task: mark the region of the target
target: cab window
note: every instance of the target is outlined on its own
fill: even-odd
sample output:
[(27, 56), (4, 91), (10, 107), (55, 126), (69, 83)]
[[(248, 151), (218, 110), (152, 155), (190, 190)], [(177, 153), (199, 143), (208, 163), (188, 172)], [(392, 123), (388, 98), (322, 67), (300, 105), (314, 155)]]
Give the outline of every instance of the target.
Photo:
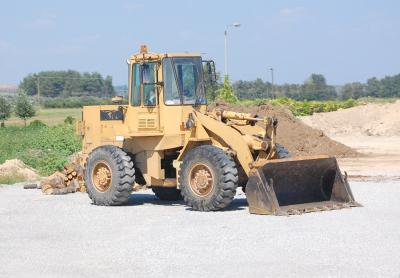
[(172, 57), (172, 58), (163, 58), (163, 71), (164, 93), (164, 101), (166, 105), (193, 105), (206, 104), (206, 100), (205, 96), (201, 57)]
[(164, 58), (162, 64), (163, 62), (163, 71), (164, 93), (164, 103), (167, 105), (180, 105), (181, 103), (181, 99), (176, 82), (171, 58)]
[(142, 72), (143, 94), (143, 102), (145, 106), (154, 106), (157, 104), (156, 99), (157, 99), (156, 94), (156, 90), (155, 69), (155, 63), (148, 63), (141, 65)]
[(138, 64), (133, 64), (132, 69), (132, 91), (131, 104), (134, 106), (140, 106), (141, 102), (140, 87), (141, 80), (140, 82), (140, 65)]

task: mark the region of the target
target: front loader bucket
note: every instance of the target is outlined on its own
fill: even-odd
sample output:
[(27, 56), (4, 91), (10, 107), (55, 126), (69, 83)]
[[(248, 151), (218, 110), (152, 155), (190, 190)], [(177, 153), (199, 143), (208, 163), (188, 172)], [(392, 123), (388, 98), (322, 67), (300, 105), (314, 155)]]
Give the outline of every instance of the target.
[(355, 201), (346, 177), (342, 175), (335, 157), (317, 156), (319, 157), (308, 157), (290, 158), (261, 161), (255, 163), (255, 167), (251, 172), (246, 187), (246, 195), (249, 206), (250, 213), (280, 215), (299, 214), (307, 212), (345, 208), (359, 206)]

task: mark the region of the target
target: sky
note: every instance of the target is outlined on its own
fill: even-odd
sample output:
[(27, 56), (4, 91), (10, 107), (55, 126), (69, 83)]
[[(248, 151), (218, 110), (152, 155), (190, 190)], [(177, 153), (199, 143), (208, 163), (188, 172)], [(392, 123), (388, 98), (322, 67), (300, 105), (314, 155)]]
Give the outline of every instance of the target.
[(126, 0), (104, 1), (98, 0), (40, 1), (0, 0), (0, 83), (19, 83), (26, 74), (49, 70), (60, 70), (97, 71), (104, 75), (111, 75), (116, 85), (127, 84), (127, 71), (126, 58), (138, 51), (141, 44), (146, 44), (151, 52), (201, 52), (205, 59), (212, 59), (217, 63), (217, 71), (224, 72), (224, 29), (233, 22), (241, 22), (241, 27), (228, 27), (228, 57), (229, 75), (232, 80), (253, 80), (257, 77), (269, 82), (271, 78), (269, 68), (274, 68), (275, 83), (301, 83), (312, 73), (323, 73), (329, 84), (338, 85), (355, 81), (365, 82), (369, 78), (375, 76), (379, 78), (400, 73), (400, 1), (346, 0), (290, 0), (255, 0), (239, 1), (211, 0), (191, 1)]

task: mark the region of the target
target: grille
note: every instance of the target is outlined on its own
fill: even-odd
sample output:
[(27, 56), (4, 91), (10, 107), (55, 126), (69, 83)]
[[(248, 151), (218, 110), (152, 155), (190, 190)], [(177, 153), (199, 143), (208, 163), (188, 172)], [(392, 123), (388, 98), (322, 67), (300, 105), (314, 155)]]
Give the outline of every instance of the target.
[(156, 120), (153, 118), (139, 118), (138, 124), (138, 128), (141, 129), (155, 129), (156, 127)]

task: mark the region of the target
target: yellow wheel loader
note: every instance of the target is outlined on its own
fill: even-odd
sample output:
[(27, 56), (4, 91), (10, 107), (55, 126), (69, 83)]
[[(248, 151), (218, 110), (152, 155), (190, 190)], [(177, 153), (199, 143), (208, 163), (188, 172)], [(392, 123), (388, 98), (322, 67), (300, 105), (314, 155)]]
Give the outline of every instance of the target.
[[(95, 205), (121, 205), (127, 202), (135, 184), (150, 186), (160, 200), (178, 200), (182, 198), (187, 205), (198, 211), (213, 211), (223, 209), (231, 203), (240, 185), (246, 194), (250, 213), (280, 215), (296, 214), (311, 211), (357, 206), (346, 178), (341, 173), (334, 157), (290, 157), (284, 147), (276, 143), (276, 128), (279, 120), (271, 117), (262, 117), (218, 109), (208, 112), (205, 90), (207, 82), (215, 82), (215, 66), (213, 61), (204, 61), (199, 54), (177, 53), (163, 54), (147, 52), (147, 46), (142, 46), (139, 53), (133, 55), (127, 60), (129, 71), (129, 92), (127, 105), (120, 104), (83, 107), (82, 121), (77, 123), (77, 133), (83, 137), (83, 147), (80, 163), (84, 169), (84, 177), (88, 194)], [(115, 102), (122, 100), (116, 97)]]

